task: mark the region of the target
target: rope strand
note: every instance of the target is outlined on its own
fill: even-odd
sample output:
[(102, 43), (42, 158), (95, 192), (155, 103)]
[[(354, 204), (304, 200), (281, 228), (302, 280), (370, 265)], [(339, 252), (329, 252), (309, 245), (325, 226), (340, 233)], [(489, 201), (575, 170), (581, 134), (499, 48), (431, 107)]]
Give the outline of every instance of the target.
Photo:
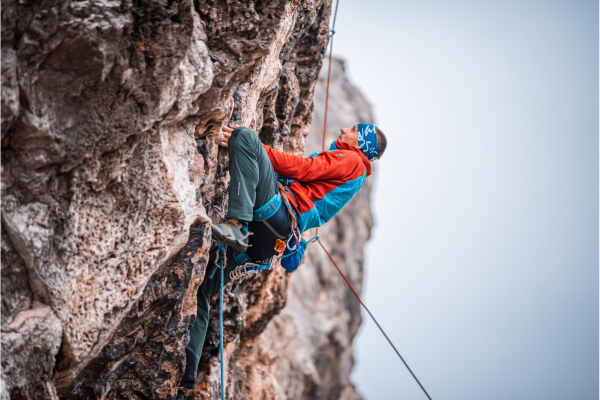
[[(364, 303), (359, 295), (322, 243), (318, 236), (318, 226), (316, 229), (316, 239), (336, 268), (348, 285), (360, 303), (370, 316), (394, 350), (421, 388), (429, 400), (431, 400), (431, 398), (423, 386), (408, 365), (373, 315)], [(334, 16), (329, 45), (329, 60), (327, 81), (326, 92), (326, 96), (322, 145), (322, 151), (325, 152), (325, 143), (327, 128), (328, 102), (329, 100), (330, 84), (332, 61), (333, 37), (335, 33), (335, 25), (337, 17), (337, 13), (339, 4), (339, 0), (336, 0)]]
[(402, 361), (413, 377), (419, 385), (428, 398), (430, 400), (431, 398), (416, 376), (401, 355), (387, 335), (376, 319), (362, 300), (357, 292), (344, 274), (339, 267), (322, 243), (320, 239), (317, 239), (317, 241), (323, 249), (329, 258), (335, 266), (354, 294), (360, 303), (368, 313), (379, 329), (385, 337), (396, 353)]
[(330, 51), (329, 55), (328, 76), (327, 80), (326, 99), (324, 119), (324, 126), (322, 144), (322, 151), (325, 151), (325, 144), (327, 124), (328, 106), (329, 95), (330, 79), (331, 75), (332, 57), (333, 37), (333, 33), (330, 38)]
[[(336, 5), (334, 15), (333, 23), (331, 31), (329, 47), (329, 60), (327, 81), (326, 90), (326, 99), (324, 119), (324, 124), (322, 144), (322, 152), (326, 151), (325, 150), (325, 144), (327, 125), (328, 105), (330, 84), (332, 61), (333, 37), (335, 33), (335, 25), (337, 17), (337, 13), (339, 4), (339, 0), (336, 0)], [(315, 236), (318, 236), (318, 226), (315, 232)]]
[(220, 269), (220, 276), (219, 317), (219, 332), (220, 340), (219, 345), (220, 349), (220, 359), (221, 363), (220, 367), (221, 371), (221, 396), (222, 400), (225, 400), (224, 373), (224, 353), (223, 342), (224, 338), (223, 331), (223, 307), (224, 285), (224, 277), (225, 269), (227, 264), (226, 257), (226, 248), (224, 247), (222, 251), (223, 256), (222, 265)]

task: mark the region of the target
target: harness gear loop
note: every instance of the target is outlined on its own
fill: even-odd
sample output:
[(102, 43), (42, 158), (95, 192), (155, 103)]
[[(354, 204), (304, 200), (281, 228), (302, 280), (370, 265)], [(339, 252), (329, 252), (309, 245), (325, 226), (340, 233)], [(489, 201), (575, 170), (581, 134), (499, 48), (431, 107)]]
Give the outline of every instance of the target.
[(230, 280), (233, 281), (241, 278), (245, 275), (250, 273), (254, 273), (257, 271), (252, 270), (248, 270), (248, 267), (253, 266), (260, 266), (257, 264), (251, 263), (247, 263), (237, 267), (232, 271), (230, 273)]
[(228, 285), (232, 284), (234, 280), (240, 279), (245, 276), (251, 273), (257, 273), (261, 271), (271, 269), (274, 258), (273, 256), (271, 259), (267, 260), (269, 262), (264, 264), (249, 262), (247, 262), (241, 265), (237, 266), (234, 270), (230, 272), (229, 277), (230, 277), (230, 281)]
[(227, 285), (231, 285), (233, 281), (241, 278), (251, 272), (257, 272), (271, 268), (274, 257), (271, 257), (265, 260), (255, 262), (245, 253), (241, 253), (237, 254), (233, 253), (233, 258), (237, 266), (229, 275), (231, 280)]

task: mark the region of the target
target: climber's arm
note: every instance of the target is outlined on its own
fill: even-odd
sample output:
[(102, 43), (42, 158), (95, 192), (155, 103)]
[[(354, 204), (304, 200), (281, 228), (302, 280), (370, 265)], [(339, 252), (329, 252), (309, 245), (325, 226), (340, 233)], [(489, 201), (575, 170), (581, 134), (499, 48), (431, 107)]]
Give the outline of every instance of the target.
[[(269, 145), (263, 145), (276, 173), (277, 173), (287, 178), (305, 182), (324, 180), (343, 180), (352, 179), (357, 175), (363, 174), (363, 163), (359, 156), (351, 152), (344, 152), (344, 154), (327, 152), (323, 152), (314, 157), (304, 157), (287, 153), (272, 149)], [(228, 147), (228, 141), (232, 133), (239, 125), (222, 126), (224, 137), (220, 145), (224, 147)]]
[(323, 180), (344, 180), (348, 179), (356, 174), (357, 169), (362, 169), (363, 163), (359, 156), (351, 152), (344, 152), (344, 154), (327, 152), (323, 152), (314, 157), (304, 157), (275, 150), (267, 145), (263, 145), (269, 157), (275, 171), (277, 173), (288, 178), (304, 182)]

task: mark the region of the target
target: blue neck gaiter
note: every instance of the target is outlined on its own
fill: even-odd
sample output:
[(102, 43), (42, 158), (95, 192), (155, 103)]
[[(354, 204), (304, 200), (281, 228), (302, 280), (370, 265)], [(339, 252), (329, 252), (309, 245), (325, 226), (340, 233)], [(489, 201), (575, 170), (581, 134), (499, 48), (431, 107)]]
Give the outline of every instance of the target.
[(358, 138), (359, 148), (367, 158), (371, 161), (378, 160), (378, 151), (376, 133), (375, 126), (371, 124), (360, 123), (357, 124), (358, 128)]

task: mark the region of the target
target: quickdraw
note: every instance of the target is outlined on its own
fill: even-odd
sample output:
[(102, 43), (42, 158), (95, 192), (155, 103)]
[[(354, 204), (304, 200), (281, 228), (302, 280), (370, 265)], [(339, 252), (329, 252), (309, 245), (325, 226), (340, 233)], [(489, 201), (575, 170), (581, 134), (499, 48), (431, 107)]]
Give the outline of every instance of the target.
[(270, 259), (263, 261), (265, 262), (259, 261), (258, 263), (248, 262), (238, 266), (229, 274), (230, 280), (228, 286), (232, 284), (234, 280), (240, 279), (245, 276), (251, 273), (257, 273), (264, 270), (270, 270), (275, 257), (271, 257)]

